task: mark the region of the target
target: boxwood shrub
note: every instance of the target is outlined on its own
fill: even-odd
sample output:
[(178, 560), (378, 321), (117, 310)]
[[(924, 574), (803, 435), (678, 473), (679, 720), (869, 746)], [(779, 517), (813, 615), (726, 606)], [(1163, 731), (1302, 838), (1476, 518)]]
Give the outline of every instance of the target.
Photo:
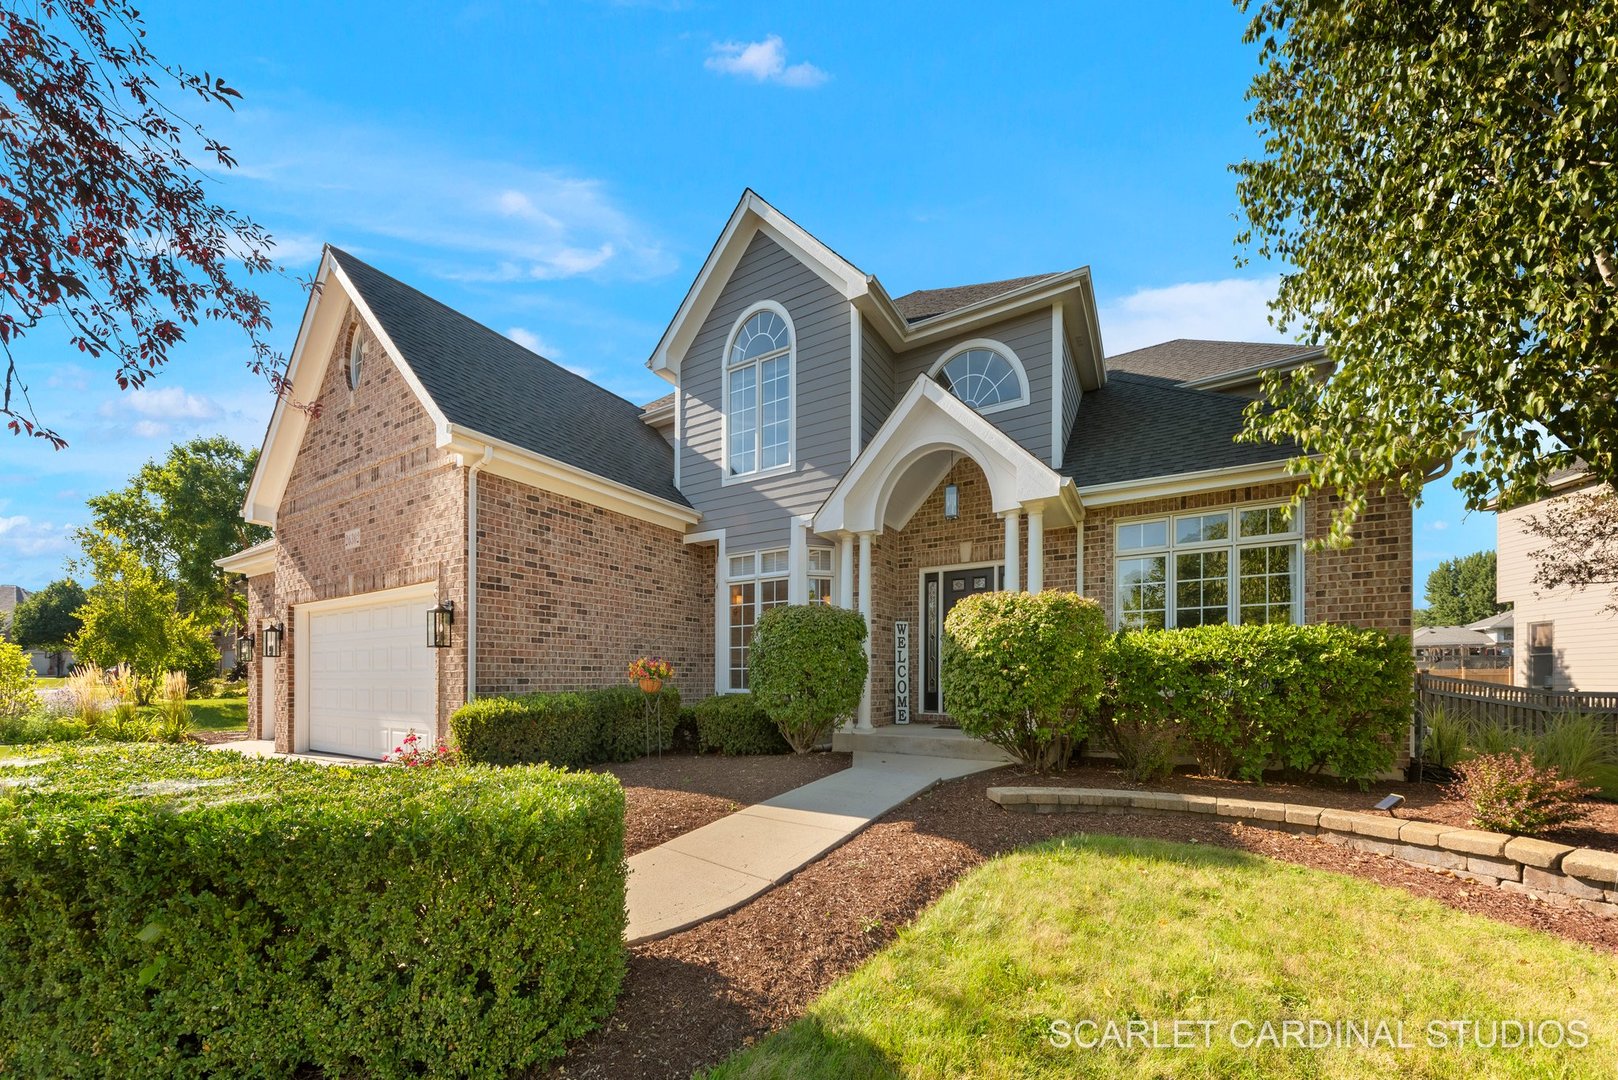
[(864, 619), (859, 613), (822, 604), (777, 606), (765, 612), (758, 622), (752, 643), (750, 669), (752, 696), (771, 717), (795, 752), (806, 753), (829, 737), (835, 725), (858, 710), (869, 667), (864, 645), (868, 634)]
[(1037, 769), (1062, 769), (1085, 734), (1086, 718), (1096, 706), (1102, 687), (1102, 655), (1107, 638), (1101, 609), (1095, 601), (1055, 590), (1038, 593), (993, 592), (968, 596), (954, 605), (945, 621), (943, 648), (943, 705), (967, 733), (990, 742)]
[(186, 746), (76, 744), (28, 751), (33, 763), (0, 764), (0, 1074), (29, 1076), (107, 1075), (133, 1077), (288, 1076), (314, 1069), (330, 1076), (505, 1075), (559, 1056), (566, 1042), (594, 1028), (611, 1007), (624, 975), (623, 793), (612, 777), (547, 769), (325, 767), (307, 763), (258, 760)]
[(1413, 717), (1413, 662), (1407, 638), (1333, 624), (1269, 625), (1215, 625), (1172, 630), (1127, 632), (1114, 637), (1104, 661), (1106, 687), (1097, 714), (1102, 735), (1119, 754), (1125, 768), (1141, 780), (1166, 773), (1174, 753), (1189, 752), (1205, 774), (1258, 780), (1266, 768), (1283, 767), (1309, 772), (1327, 771), (1362, 783), (1391, 768)]
[(698, 702), (695, 708), (699, 744), (703, 751), (715, 750), (728, 755), (754, 755), (786, 753), (792, 749), (775, 723), (753, 695), (744, 693), (713, 696)]
[(470, 762), (498, 765), (542, 763), (571, 767), (634, 759), (649, 751), (671, 748), (680, 713), (680, 694), (670, 686), (661, 691), (660, 723), (648, 730), (644, 694), (637, 688), (625, 686), (594, 690), (479, 698), (457, 710), (450, 719), (451, 734), (458, 748)]

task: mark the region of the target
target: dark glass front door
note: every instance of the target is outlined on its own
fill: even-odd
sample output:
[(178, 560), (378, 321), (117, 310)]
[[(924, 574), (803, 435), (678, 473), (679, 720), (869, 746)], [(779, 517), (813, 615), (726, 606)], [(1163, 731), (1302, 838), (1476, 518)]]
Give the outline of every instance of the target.
[(943, 622), (953, 605), (966, 596), (1000, 589), (1003, 578), (1003, 566), (986, 566), (966, 569), (933, 571), (923, 574), (923, 593), (922, 643), (924, 659), (922, 712), (937, 714), (942, 712), (941, 691), (941, 659)]

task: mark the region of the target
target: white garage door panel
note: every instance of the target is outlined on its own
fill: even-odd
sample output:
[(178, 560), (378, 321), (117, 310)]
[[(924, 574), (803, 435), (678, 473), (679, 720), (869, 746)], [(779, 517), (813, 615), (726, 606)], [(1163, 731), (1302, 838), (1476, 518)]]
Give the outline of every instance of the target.
[(325, 612), (312, 612), (309, 617), (309, 732), (311, 749), (367, 757), (381, 757), (396, 748), (410, 731), (432, 738), (435, 690), (435, 655), (425, 642), (425, 612), (427, 605), (417, 598)]

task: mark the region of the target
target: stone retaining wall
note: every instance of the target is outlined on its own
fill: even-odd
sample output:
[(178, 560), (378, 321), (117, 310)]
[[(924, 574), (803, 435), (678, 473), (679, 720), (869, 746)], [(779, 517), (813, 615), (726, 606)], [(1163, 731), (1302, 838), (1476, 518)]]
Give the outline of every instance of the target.
[(1010, 811), (1041, 813), (1193, 813), (1240, 821), (1244, 823), (1315, 835), (1325, 842), (1400, 859), (1410, 864), (1565, 906), (1576, 905), (1605, 916), (1618, 916), (1618, 853), (1579, 848), (1531, 838), (1366, 813), (1279, 802), (1155, 792), (1078, 788), (997, 787), (988, 789), (988, 798)]

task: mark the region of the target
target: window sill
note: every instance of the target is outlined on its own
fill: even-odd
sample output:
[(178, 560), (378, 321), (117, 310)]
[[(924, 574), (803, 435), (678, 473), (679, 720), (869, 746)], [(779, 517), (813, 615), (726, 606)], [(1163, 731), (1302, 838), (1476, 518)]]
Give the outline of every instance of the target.
[(795, 470), (795, 463), (790, 463), (765, 470), (733, 475), (726, 473), (722, 478), (722, 486), (733, 486), (792, 474)]

